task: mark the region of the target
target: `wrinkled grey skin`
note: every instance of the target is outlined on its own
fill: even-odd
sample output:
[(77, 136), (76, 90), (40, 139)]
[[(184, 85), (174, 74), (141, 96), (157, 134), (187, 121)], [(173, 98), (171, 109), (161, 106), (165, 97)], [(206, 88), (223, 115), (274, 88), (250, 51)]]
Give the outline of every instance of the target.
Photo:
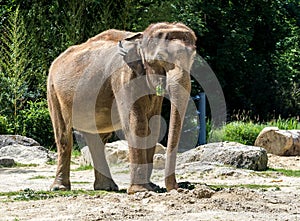
[(133, 193), (141, 191), (154, 190), (158, 187), (150, 181), (153, 165), (153, 157), (160, 130), (160, 116), (163, 96), (155, 92), (157, 86), (162, 82), (171, 102), (171, 112), (168, 136), (165, 185), (168, 191), (178, 188), (175, 175), (176, 154), (191, 85), (189, 72), (195, 55), (195, 44), (196, 38), (193, 31), (181, 23), (159, 23), (150, 25), (143, 33), (136, 33), (114, 30), (108, 30), (92, 38), (80, 45), (70, 47), (53, 62), (50, 69), (47, 88), (48, 101), (51, 118), (53, 125), (58, 153), (58, 163), (56, 177), (51, 188), (55, 190), (67, 190), (71, 189), (70, 178), (70, 159), (73, 142), (72, 135), (72, 127), (84, 134), (92, 156), (95, 175), (94, 189), (118, 190), (118, 187), (113, 180), (105, 158), (104, 145), (113, 131), (123, 129), (129, 144), (129, 155), (131, 175), (128, 193)]

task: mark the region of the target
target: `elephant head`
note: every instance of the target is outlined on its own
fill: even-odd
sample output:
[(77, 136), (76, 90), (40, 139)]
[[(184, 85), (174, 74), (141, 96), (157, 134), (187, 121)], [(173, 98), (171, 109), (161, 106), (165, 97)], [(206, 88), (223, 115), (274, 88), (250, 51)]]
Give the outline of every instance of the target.
[(143, 33), (134, 34), (119, 42), (118, 46), (119, 52), (123, 57), (128, 66), (138, 75), (146, 75), (148, 87), (154, 89), (161, 85), (161, 81), (163, 78), (165, 90), (168, 92), (171, 103), (171, 113), (169, 127), (167, 151), (166, 172), (166, 186), (168, 191), (177, 187), (175, 173), (176, 155), (183, 121), (191, 88), (190, 81), (190, 71), (196, 51), (195, 43), (196, 37), (193, 31), (182, 23), (159, 23), (150, 25)]

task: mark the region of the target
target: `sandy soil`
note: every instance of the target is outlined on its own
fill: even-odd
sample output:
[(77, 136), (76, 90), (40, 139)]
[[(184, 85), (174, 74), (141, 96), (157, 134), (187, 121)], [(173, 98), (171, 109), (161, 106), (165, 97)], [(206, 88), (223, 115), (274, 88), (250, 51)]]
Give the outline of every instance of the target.
[[(288, 177), (276, 172), (257, 172), (227, 167), (217, 167), (210, 169), (204, 165), (189, 164), (178, 167), (177, 176), (179, 182), (190, 182), (196, 187), (191, 190), (183, 188), (167, 193), (160, 193), (148, 192), (131, 195), (121, 192), (100, 193), (92, 196), (87, 194), (72, 195), (68, 197), (58, 197), (46, 200), (12, 201), (6, 196), (0, 196), (0, 220), (190, 220), (294, 220), (300, 220), (300, 177)], [(27, 188), (34, 190), (48, 190), (56, 170), (56, 166), (45, 165), (37, 167), (0, 168), (0, 192), (6, 192), (23, 190)], [(78, 171), (72, 170), (71, 175), (72, 189), (92, 190), (93, 182), (93, 170)], [(281, 157), (269, 155), (269, 168), (282, 168), (296, 170), (300, 170), (300, 157)], [(111, 165), (113, 177), (121, 189), (127, 189), (129, 178), (128, 165)], [(153, 181), (163, 187), (163, 170), (154, 170)], [(76, 169), (79, 165), (75, 163), (71, 168)], [(257, 188), (250, 188), (250, 184), (255, 186)], [(215, 187), (220, 184), (222, 188)]]

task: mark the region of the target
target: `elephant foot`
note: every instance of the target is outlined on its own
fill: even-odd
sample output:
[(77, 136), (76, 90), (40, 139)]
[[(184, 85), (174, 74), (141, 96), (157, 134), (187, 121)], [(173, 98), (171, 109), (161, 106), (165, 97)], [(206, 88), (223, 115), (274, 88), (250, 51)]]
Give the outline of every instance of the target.
[(56, 182), (56, 181), (51, 185), (50, 190), (53, 191), (64, 191), (71, 190), (71, 186), (70, 182), (69, 184), (63, 184), (59, 182)]
[(173, 174), (165, 178), (165, 182), (166, 188), (168, 192), (174, 189), (177, 190), (178, 188), (179, 187), (177, 182), (176, 181), (175, 174)]
[(94, 183), (94, 190), (98, 190), (113, 191), (118, 191), (119, 189), (116, 183), (111, 179), (106, 177), (108, 179), (101, 179), (101, 182), (96, 180)]
[(151, 182), (150, 183), (144, 184), (131, 184), (129, 188), (127, 189), (127, 193), (129, 194), (133, 194), (137, 192), (153, 191), (155, 192), (160, 190), (160, 187), (157, 185)]

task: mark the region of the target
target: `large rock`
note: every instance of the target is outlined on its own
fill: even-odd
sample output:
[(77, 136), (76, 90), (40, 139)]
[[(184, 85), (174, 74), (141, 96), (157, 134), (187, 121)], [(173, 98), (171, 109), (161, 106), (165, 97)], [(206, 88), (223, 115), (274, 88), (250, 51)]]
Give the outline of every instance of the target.
[(44, 164), (54, 159), (55, 158), (54, 154), (50, 153), (47, 149), (41, 146), (26, 146), (17, 144), (13, 144), (13, 145), (6, 146), (1, 148), (0, 151), (0, 157), (3, 158), (10, 158), (14, 160), (16, 162), (23, 164)]
[(110, 164), (114, 164), (127, 162), (129, 161), (128, 154), (128, 142), (124, 140), (121, 140), (110, 143), (107, 143), (106, 146), (105, 150), (106, 154), (106, 158), (109, 163)]
[(217, 143), (212, 143), (200, 146), (194, 149), (185, 152), (179, 155), (178, 158), (177, 165), (183, 164), (185, 163), (200, 162), (204, 164), (230, 165), (239, 168), (255, 170), (261, 171), (267, 169), (267, 165), (268, 159), (266, 150), (260, 147), (248, 146), (241, 144), (233, 142), (221, 142)]
[(40, 146), (40, 144), (36, 141), (33, 139), (18, 135), (0, 135), (0, 150), (3, 147), (11, 145), (17, 144), (25, 146)]
[(266, 149), (268, 153), (271, 153), (280, 156), (299, 156), (300, 154), (300, 130), (280, 130), (276, 127), (265, 127), (260, 133), (257, 138), (254, 145), (262, 147)]
[[(129, 162), (128, 153), (128, 142), (125, 140), (120, 140), (111, 143), (107, 143), (105, 146), (105, 150), (106, 158), (109, 164), (127, 163)], [(164, 146), (158, 143), (156, 146), (156, 149), (154, 159), (154, 168), (157, 169), (163, 169), (162, 166), (163, 165), (165, 160), (164, 156), (166, 149)], [(92, 160), (91, 159), (91, 155), (89, 150), (87, 146), (86, 146), (81, 149), (81, 155), (80, 164), (83, 165), (91, 165)]]

